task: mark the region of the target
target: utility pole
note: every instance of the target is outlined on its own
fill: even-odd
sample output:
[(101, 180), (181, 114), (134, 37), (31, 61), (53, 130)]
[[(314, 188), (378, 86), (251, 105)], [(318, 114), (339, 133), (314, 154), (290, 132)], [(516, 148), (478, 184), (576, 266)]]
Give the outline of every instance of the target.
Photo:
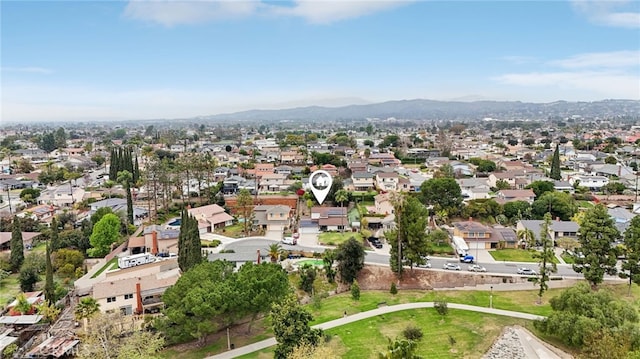
[(5, 187), (7, 192), (8, 202), (8, 203), (10, 214), (12, 214), (12, 210), (11, 203), (9, 184), (6, 184)]

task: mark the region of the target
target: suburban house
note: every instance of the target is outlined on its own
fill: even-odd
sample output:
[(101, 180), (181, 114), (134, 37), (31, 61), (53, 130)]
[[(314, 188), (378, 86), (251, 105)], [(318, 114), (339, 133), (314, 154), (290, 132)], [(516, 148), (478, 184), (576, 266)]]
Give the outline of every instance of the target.
[[(565, 237), (577, 239), (580, 226), (577, 223), (572, 221), (565, 221), (555, 220), (550, 223), (548, 234), (555, 244), (558, 239)], [(516, 226), (516, 230), (519, 231), (527, 229), (532, 231), (536, 239), (539, 243), (541, 237), (540, 234), (545, 220), (520, 220)]]
[(498, 191), (496, 198), (496, 203), (503, 204), (508, 202), (519, 201), (525, 201), (532, 205), (535, 199), (535, 193), (530, 189), (510, 190), (506, 190), (502, 190)]
[(573, 186), (581, 187), (585, 187), (594, 190), (599, 190), (605, 186), (609, 183), (609, 178), (604, 176), (575, 175), (574, 175), (569, 178), (569, 183)]
[(84, 188), (76, 187), (70, 187), (67, 183), (56, 187), (50, 188), (42, 192), (38, 199), (38, 204), (50, 204), (59, 207), (71, 207), (75, 203), (83, 200), (85, 193)]
[(177, 259), (168, 259), (144, 265), (122, 269), (107, 271), (104, 276), (94, 283), (90, 294), (97, 301), (102, 312), (110, 312), (118, 310), (125, 315), (149, 313), (158, 311), (163, 308), (162, 295), (169, 287), (176, 283), (180, 275)]
[(393, 214), (394, 212), (394, 207), (391, 201), (390, 194), (386, 193), (375, 195), (374, 200), (375, 207), (374, 210), (376, 214), (384, 215)]
[(127, 247), (131, 254), (145, 253), (148, 252), (155, 255), (159, 253), (177, 253), (178, 249), (177, 245), (178, 243), (179, 229), (165, 228), (159, 225), (152, 225), (144, 228), (143, 235), (138, 237), (131, 237), (129, 238)]
[(394, 172), (384, 172), (380, 171), (375, 173), (375, 179), (376, 185), (379, 190), (387, 192), (390, 191), (397, 191), (399, 187), (399, 175)]
[(254, 254), (244, 252), (240, 253), (217, 253), (209, 252), (207, 259), (210, 261), (223, 260), (232, 263), (234, 266), (234, 270), (239, 270), (245, 263), (249, 263), (258, 264), (262, 262), (270, 260), (267, 247), (260, 249), (256, 250), (256, 253)]
[(487, 178), (463, 178), (455, 180), (460, 185), (462, 197), (466, 200), (483, 199), (490, 198), (489, 192), (491, 191)]
[(368, 191), (374, 189), (374, 175), (371, 173), (364, 171), (365, 172), (359, 171), (361, 172), (352, 172), (351, 178), (353, 187), (355, 191)]
[(259, 205), (254, 207), (254, 214), (253, 225), (258, 227), (267, 231), (275, 231), (282, 232), (291, 225), (291, 209), (289, 206), (281, 205)]
[[(121, 212), (126, 213), (127, 211), (127, 200), (123, 198), (109, 198), (107, 199), (91, 203), (89, 215), (93, 215), (99, 209), (105, 207), (111, 208), (112, 212), (115, 213)], [(142, 219), (148, 217), (148, 210), (140, 207), (134, 206), (133, 209), (134, 220), (134, 224), (139, 225)]]
[(205, 233), (212, 232), (216, 229), (225, 227), (233, 224), (233, 217), (224, 211), (226, 210), (215, 203), (210, 205), (188, 209), (188, 214), (194, 217), (200, 223), (198, 225), (200, 233)]
[(313, 207), (311, 210), (311, 220), (316, 223), (320, 231), (338, 231), (346, 228), (349, 224), (347, 216), (347, 207)]
[(287, 178), (287, 174), (281, 174), (272, 173), (268, 174), (263, 174), (259, 180), (259, 191), (275, 192), (286, 191), (289, 186), (285, 182)]
[[(0, 232), (0, 251), (10, 250), (10, 244), (12, 232)], [(22, 232), (23, 245), (28, 248), (32, 245), (33, 239), (41, 234), (40, 232)]]
[(481, 223), (468, 219), (470, 220), (457, 222), (453, 223), (453, 237), (461, 238), (467, 245), (470, 250), (476, 249), (492, 249), (499, 248), (501, 242), (505, 248), (515, 248), (517, 245), (516, 233), (512, 229), (504, 227), (498, 227), (494, 228), (486, 226)]
[(303, 164), (304, 162), (304, 156), (296, 151), (282, 151), (280, 154), (280, 163), (283, 164)]
[(631, 220), (637, 215), (623, 207), (614, 205), (610, 205), (607, 209), (609, 216), (614, 220), (614, 224), (622, 236), (628, 227), (629, 227)]

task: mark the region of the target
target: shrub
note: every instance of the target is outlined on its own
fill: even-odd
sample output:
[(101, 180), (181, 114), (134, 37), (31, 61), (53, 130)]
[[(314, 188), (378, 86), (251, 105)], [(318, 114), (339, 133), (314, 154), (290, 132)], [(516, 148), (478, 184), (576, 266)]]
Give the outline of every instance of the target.
[(359, 300), (360, 298), (360, 288), (358, 284), (357, 280), (354, 280), (353, 284), (352, 284), (350, 289), (352, 298), (354, 300)]
[(418, 341), (423, 337), (423, 333), (421, 329), (412, 325), (410, 325), (404, 329), (402, 333), (405, 338), (409, 340)]
[(445, 316), (448, 312), (447, 302), (443, 300), (439, 300), (434, 303), (434, 307), (439, 314), (443, 316)]
[(5, 348), (2, 353), (4, 358), (13, 358), (13, 355), (17, 352), (18, 348), (17, 344), (13, 343), (11, 344), (10, 344), (6, 347)]
[(397, 294), (398, 292), (395, 282), (392, 282), (390, 290), (390, 293), (393, 295)]

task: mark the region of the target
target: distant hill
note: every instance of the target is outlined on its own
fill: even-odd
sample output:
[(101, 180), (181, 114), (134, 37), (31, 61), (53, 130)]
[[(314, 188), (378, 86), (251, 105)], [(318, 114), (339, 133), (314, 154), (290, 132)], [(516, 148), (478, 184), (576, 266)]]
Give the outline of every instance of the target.
[(576, 102), (560, 101), (549, 103), (528, 103), (516, 101), (479, 101), (471, 102), (439, 101), (420, 99), (391, 101), (379, 103), (352, 105), (340, 107), (328, 107), (314, 106), (272, 110), (253, 110), (231, 113), (197, 117), (198, 120), (206, 120), (219, 121), (225, 120), (244, 121), (276, 121), (289, 120), (306, 121), (329, 120), (344, 120), (372, 118), (386, 119), (392, 117), (399, 119), (456, 120), (475, 120), (489, 117), (499, 119), (530, 119), (563, 118), (571, 116), (582, 116), (586, 118), (621, 116), (640, 117), (640, 101), (634, 100), (606, 100), (590, 102)]

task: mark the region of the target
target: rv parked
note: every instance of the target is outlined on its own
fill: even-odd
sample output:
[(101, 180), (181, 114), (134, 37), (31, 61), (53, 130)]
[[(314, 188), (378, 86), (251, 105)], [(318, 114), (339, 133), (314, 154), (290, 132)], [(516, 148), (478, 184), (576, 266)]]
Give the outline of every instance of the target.
[(118, 266), (122, 269), (155, 262), (157, 259), (155, 256), (149, 253), (142, 253), (118, 258)]

